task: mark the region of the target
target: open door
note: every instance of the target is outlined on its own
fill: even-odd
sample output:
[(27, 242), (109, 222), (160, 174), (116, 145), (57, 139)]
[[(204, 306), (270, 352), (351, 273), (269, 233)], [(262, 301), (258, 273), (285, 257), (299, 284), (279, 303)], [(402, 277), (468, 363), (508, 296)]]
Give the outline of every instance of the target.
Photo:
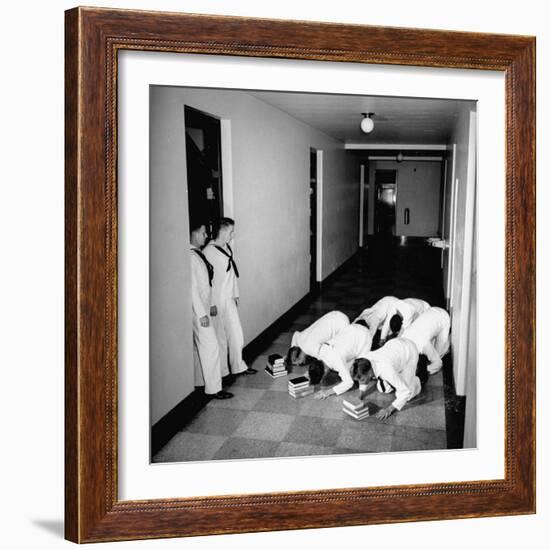
[(210, 237), (215, 220), (223, 216), (223, 201), (220, 120), (208, 114), (185, 105), (185, 132), (187, 171), (187, 180), (189, 203), (189, 217), (195, 217), (204, 222)]

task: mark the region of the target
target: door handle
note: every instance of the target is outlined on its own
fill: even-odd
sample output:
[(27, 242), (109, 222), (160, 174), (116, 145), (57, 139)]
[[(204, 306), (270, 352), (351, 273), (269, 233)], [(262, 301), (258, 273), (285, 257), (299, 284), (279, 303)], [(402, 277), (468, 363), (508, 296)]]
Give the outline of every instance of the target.
[(404, 213), (404, 223), (405, 225), (409, 225), (410, 221), (410, 210), (409, 208), (405, 208)]

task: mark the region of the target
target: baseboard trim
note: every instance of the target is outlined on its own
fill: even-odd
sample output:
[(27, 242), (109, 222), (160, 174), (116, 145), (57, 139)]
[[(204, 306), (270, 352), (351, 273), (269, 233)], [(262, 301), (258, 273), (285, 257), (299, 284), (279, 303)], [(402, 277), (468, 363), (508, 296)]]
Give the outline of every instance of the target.
[(355, 253), (346, 260), (337, 268), (321, 282), (317, 283), (318, 285), (318, 292), (325, 289), (331, 285), (352, 263), (357, 260), (358, 257), (363, 249), (358, 249)]
[(318, 293), (319, 292), (313, 291), (307, 294), (275, 321), (243, 348), (243, 358), (247, 364), (252, 363), (257, 356), (268, 347), (278, 334), (279, 334), (301, 314), (306, 310)]
[[(164, 416), (152, 426), (151, 433), (151, 460), (156, 453), (169, 442), (172, 437), (182, 429), (189, 421), (193, 419), (196, 415), (213, 398), (204, 393), (204, 388), (197, 388), (181, 401)], [(230, 386), (235, 378), (229, 375), (223, 378), (222, 383), (224, 388)]]

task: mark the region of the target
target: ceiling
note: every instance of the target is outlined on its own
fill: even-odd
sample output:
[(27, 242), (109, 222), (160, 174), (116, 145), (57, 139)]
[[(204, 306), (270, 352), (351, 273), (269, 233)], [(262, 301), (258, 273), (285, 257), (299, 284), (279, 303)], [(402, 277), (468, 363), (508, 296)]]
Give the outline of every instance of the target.
[[(460, 110), (467, 106), (471, 108), (474, 103), (470, 101), (439, 99), (407, 98), (285, 92), (273, 92), (256, 91), (247, 93), (287, 113), (291, 116), (347, 144), (446, 144), (451, 134)], [(361, 112), (373, 112), (374, 129), (369, 135), (360, 131)]]

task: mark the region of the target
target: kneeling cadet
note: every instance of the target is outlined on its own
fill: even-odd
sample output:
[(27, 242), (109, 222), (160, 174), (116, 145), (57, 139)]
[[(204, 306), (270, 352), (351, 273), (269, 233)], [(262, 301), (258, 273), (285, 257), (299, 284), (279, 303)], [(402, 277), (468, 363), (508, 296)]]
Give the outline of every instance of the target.
[(423, 354), (427, 356), (429, 363), (427, 369), (430, 374), (435, 374), (440, 370), (443, 364), (442, 359), (449, 349), (450, 316), (444, 309), (437, 307), (431, 307), (419, 316), (403, 333), (404, 337), (414, 342), (418, 350), (419, 354)]
[(403, 331), (412, 323), (414, 319), (424, 311), (429, 308), (429, 304), (423, 300), (408, 298), (403, 300), (392, 296), (386, 296), (377, 301), (374, 305), (364, 310), (357, 319), (363, 319), (367, 324), (374, 339), (377, 329), (381, 329), (380, 344), (386, 343), (389, 335), (400, 336)]
[(349, 318), (343, 313), (339, 311), (331, 311), (322, 316), (308, 327), (302, 331), (298, 331), (293, 334), (290, 348), (287, 355), (286, 361), (289, 366), (302, 366), (310, 363), (314, 359), (319, 359), (319, 352), (322, 345), (328, 342), (336, 336), (344, 327), (349, 326)]
[[(379, 411), (375, 416), (380, 419), (385, 419), (395, 412), (401, 410), (405, 404), (419, 394), (422, 388), (421, 380), (417, 375), (417, 367), (419, 355), (416, 346), (412, 341), (405, 338), (399, 337), (388, 342), (381, 348), (361, 356), (353, 362), (351, 373), (352, 380), (359, 382), (360, 398), (364, 399), (369, 388), (375, 382), (371, 380), (376, 380), (377, 390), (383, 393), (390, 393), (395, 390), (395, 400), (387, 407)], [(428, 377), (423, 377), (422, 383)]]
[(331, 340), (320, 347), (319, 360), (310, 365), (309, 376), (312, 384), (316, 384), (326, 372), (326, 368), (336, 372), (341, 377), (341, 382), (330, 389), (322, 390), (315, 395), (314, 399), (324, 399), (332, 395), (340, 395), (351, 389), (354, 384), (350, 371), (354, 360), (368, 353), (372, 345), (372, 336), (364, 321), (360, 320), (345, 327)]

